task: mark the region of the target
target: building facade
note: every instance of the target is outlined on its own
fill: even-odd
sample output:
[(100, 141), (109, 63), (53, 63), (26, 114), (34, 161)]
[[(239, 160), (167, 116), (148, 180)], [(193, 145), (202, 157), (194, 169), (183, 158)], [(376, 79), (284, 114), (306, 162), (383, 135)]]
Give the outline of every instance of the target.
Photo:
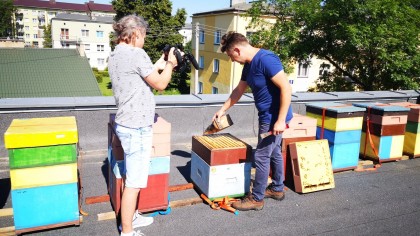
[[(200, 67), (199, 70), (192, 69), (190, 93), (201, 93), (206, 94), (227, 93), (231, 93), (240, 80), (243, 66), (236, 62), (232, 62), (228, 56), (220, 51), (220, 40), (222, 35), (229, 31), (235, 31), (248, 36), (259, 29), (248, 29), (250, 18), (245, 16), (246, 11), (251, 7), (251, 3), (248, 3), (244, 0), (231, 0), (231, 4), (228, 8), (193, 14), (192, 19), (192, 45), (194, 54)], [(327, 63), (316, 58), (311, 58), (310, 63), (296, 63), (293, 73), (288, 74), (288, 78), (294, 92), (305, 91), (314, 86), (320, 74), (330, 67)], [(263, 20), (274, 23), (276, 19), (272, 16), (264, 16)]]
[(83, 4), (79, 4), (62, 2), (57, 2), (54, 0), (45, 1), (39, 0), (14, 0), (14, 6), (18, 9), (13, 19), (16, 25), (17, 31), (16, 37), (19, 39), (23, 39), (26, 47), (43, 47), (44, 37), (44, 30), (45, 28), (57, 14), (68, 13), (93, 16), (114, 16), (115, 12), (112, 7), (112, 5), (94, 3), (94, 0)]
[(76, 14), (60, 14), (52, 19), (51, 26), (52, 40), (53, 48), (70, 48), (72, 49), (77, 48), (82, 56), (86, 56), (87, 57), (92, 68), (98, 68), (98, 70), (104, 70), (107, 66), (107, 62), (111, 51), (110, 42), (110, 35), (113, 31), (112, 25), (113, 23), (113, 17), (107, 16), (92, 16)]

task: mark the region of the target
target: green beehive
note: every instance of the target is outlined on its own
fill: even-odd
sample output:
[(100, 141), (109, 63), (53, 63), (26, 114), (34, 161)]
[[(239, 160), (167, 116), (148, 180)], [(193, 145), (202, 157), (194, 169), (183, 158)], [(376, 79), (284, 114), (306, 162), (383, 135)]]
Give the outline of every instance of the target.
[(48, 146), (27, 148), (23, 148), (9, 149), (9, 164), (11, 169), (23, 168), (45, 166), (55, 165), (60, 164), (73, 163), (77, 161), (77, 149), (76, 144), (69, 144), (63, 145)]

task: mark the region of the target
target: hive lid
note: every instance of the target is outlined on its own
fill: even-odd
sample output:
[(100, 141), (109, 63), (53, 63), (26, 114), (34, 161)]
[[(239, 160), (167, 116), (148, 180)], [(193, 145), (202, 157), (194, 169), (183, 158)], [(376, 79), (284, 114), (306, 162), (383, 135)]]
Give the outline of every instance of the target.
[(335, 102), (319, 102), (315, 103), (310, 103), (306, 105), (308, 107), (312, 107), (320, 109), (324, 109), (338, 113), (358, 112), (362, 112), (365, 111), (365, 108), (354, 106), (350, 104), (339, 103)]

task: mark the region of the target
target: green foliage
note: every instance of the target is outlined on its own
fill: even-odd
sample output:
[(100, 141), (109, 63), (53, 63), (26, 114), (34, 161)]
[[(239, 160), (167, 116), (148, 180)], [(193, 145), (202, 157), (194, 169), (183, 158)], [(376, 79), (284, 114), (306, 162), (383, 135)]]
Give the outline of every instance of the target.
[(13, 17), (12, 18), (13, 14), (17, 11), (13, 4), (13, 0), (0, 0), (0, 37), (9, 37), (11, 38), (15, 36), (15, 29), (12, 21)]
[[(124, 16), (131, 14), (136, 14), (143, 17), (148, 22), (149, 28), (143, 48), (147, 53), (153, 62), (157, 61), (162, 55), (162, 50), (167, 44), (172, 45), (181, 44), (183, 39), (182, 35), (178, 32), (184, 24), (186, 19), (186, 12), (184, 8), (178, 10), (174, 16), (171, 15), (172, 11), (172, 2), (168, 0), (113, 0), (112, 3), (116, 13), (115, 20), (119, 20)], [(192, 70), (189, 67), (183, 74), (173, 73), (173, 77), (167, 89), (177, 89), (182, 93), (189, 93), (189, 81), (190, 77), (188, 74)]]
[[(321, 3), (317, 0), (264, 0), (254, 4), (249, 13), (253, 18), (253, 26), (262, 13), (271, 13), (277, 17), (277, 23), (271, 28), (266, 28), (252, 36), (265, 38), (264, 45), (273, 45), (269, 48), (279, 53), (281, 59), (285, 60), (284, 56), (289, 56), (290, 60), (304, 61), (313, 56), (327, 61), (335, 67), (335, 71), (327, 77), (321, 77), (318, 82), (318, 87), (324, 89), (336, 89), (336, 91), (344, 91), (350, 88), (366, 90), (381, 90), (418, 89), (420, 80), (420, 58), (419, 54), (420, 42), (420, 15), (418, 1), (406, 0), (328, 0)], [(348, 85), (342, 78), (352, 81), (353, 85)], [(329, 86), (333, 80), (336, 86)]]
[(43, 47), (46, 48), (52, 48), (52, 39), (51, 28), (51, 24), (49, 24), (45, 27), (44, 32), (44, 38)]

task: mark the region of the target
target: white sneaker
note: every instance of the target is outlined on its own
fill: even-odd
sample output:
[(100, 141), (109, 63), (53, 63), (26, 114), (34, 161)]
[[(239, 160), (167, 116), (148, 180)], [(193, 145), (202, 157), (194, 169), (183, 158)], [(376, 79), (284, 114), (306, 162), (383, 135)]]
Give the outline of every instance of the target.
[(133, 236), (145, 236), (145, 234), (143, 234), (139, 229), (138, 231), (134, 231)]
[(143, 216), (137, 211), (136, 211), (133, 217), (132, 226), (134, 228), (142, 227), (147, 226), (153, 223), (153, 217), (147, 217)]
[(135, 236), (145, 236), (145, 234), (143, 234), (139, 229), (138, 231), (134, 231), (130, 234), (124, 234), (121, 232), (120, 236), (126, 236), (124, 235)]

